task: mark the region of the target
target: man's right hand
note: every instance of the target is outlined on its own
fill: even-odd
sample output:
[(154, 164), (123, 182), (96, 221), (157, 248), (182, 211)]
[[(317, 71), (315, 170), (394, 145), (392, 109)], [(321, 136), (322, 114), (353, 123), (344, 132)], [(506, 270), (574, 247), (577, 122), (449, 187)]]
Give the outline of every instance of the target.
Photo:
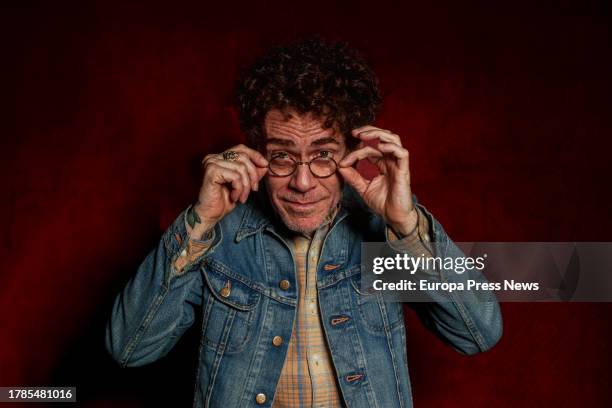
[(236, 152), (239, 156), (234, 160), (223, 159), (223, 154), (211, 154), (206, 156), (202, 162), (204, 170), (203, 182), (199, 192), (198, 202), (193, 207), (200, 221), (192, 226), (191, 237), (198, 239), (206, 231), (210, 229), (227, 214), (233, 210), (239, 201), (245, 203), (251, 191), (258, 191), (260, 181), (267, 172), (268, 168), (268, 161), (260, 153), (241, 144), (228, 149), (227, 152)]

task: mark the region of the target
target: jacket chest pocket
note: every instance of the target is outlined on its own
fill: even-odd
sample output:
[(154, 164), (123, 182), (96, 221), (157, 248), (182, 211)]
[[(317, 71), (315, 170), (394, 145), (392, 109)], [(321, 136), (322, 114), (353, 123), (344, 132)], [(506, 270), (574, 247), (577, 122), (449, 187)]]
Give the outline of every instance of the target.
[(202, 338), (205, 345), (211, 348), (229, 353), (241, 351), (251, 338), (256, 319), (261, 294), (250, 286), (247, 282), (225, 268), (216, 264), (207, 262), (203, 267), (205, 285), (205, 300), (203, 313)]
[(373, 291), (363, 290), (361, 286), (360, 274), (356, 274), (349, 278), (350, 284), (350, 289), (353, 299), (352, 304), (360, 318), (360, 320), (367, 331), (377, 334), (384, 334), (386, 330), (393, 330), (400, 327), (403, 328), (404, 323), (402, 302), (384, 302), (381, 295)]

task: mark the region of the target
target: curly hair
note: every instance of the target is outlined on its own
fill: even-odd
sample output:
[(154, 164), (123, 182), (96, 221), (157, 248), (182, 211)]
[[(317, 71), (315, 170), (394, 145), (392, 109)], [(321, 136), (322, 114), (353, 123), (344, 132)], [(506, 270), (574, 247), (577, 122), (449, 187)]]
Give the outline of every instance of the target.
[[(236, 84), (236, 100), (241, 129), (247, 134), (247, 143), (253, 147), (260, 147), (265, 137), (263, 126), (266, 114), (271, 110), (277, 109), (286, 114), (291, 108), (301, 115), (308, 113), (325, 119), (323, 123), (324, 128), (334, 127), (346, 136), (350, 135), (351, 129), (373, 122), (381, 103), (381, 99), (377, 78), (361, 56), (345, 43), (330, 42), (317, 37), (272, 49), (241, 74)], [(359, 141), (352, 137), (347, 137), (346, 144), (352, 148)]]

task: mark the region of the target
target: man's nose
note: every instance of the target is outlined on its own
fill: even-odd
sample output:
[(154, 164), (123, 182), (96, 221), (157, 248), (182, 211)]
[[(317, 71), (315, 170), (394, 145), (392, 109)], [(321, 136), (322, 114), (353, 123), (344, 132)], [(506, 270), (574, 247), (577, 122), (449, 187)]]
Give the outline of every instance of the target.
[(289, 184), (292, 189), (302, 192), (306, 192), (316, 187), (316, 181), (314, 176), (311, 172), (308, 165), (302, 164), (297, 166), (297, 169), (291, 177), (290, 184)]

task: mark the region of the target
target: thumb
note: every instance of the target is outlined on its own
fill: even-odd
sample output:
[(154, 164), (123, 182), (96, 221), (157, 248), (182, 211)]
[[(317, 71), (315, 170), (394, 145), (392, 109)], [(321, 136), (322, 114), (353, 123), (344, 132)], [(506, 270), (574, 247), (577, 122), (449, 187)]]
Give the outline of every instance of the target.
[(338, 170), (339, 172), (347, 183), (356, 190), (358, 194), (363, 195), (367, 189), (369, 183), (357, 170), (352, 167), (340, 167)]
[(255, 169), (258, 179), (257, 181), (261, 180), (267, 173), (268, 171), (268, 167), (255, 167)]
[(256, 186), (255, 190), (258, 191), (259, 189), (259, 184), (260, 182), (267, 173), (268, 172), (268, 168), (266, 167), (255, 167), (256, 174), (257, 180), (255, 181), (256, 185)]

